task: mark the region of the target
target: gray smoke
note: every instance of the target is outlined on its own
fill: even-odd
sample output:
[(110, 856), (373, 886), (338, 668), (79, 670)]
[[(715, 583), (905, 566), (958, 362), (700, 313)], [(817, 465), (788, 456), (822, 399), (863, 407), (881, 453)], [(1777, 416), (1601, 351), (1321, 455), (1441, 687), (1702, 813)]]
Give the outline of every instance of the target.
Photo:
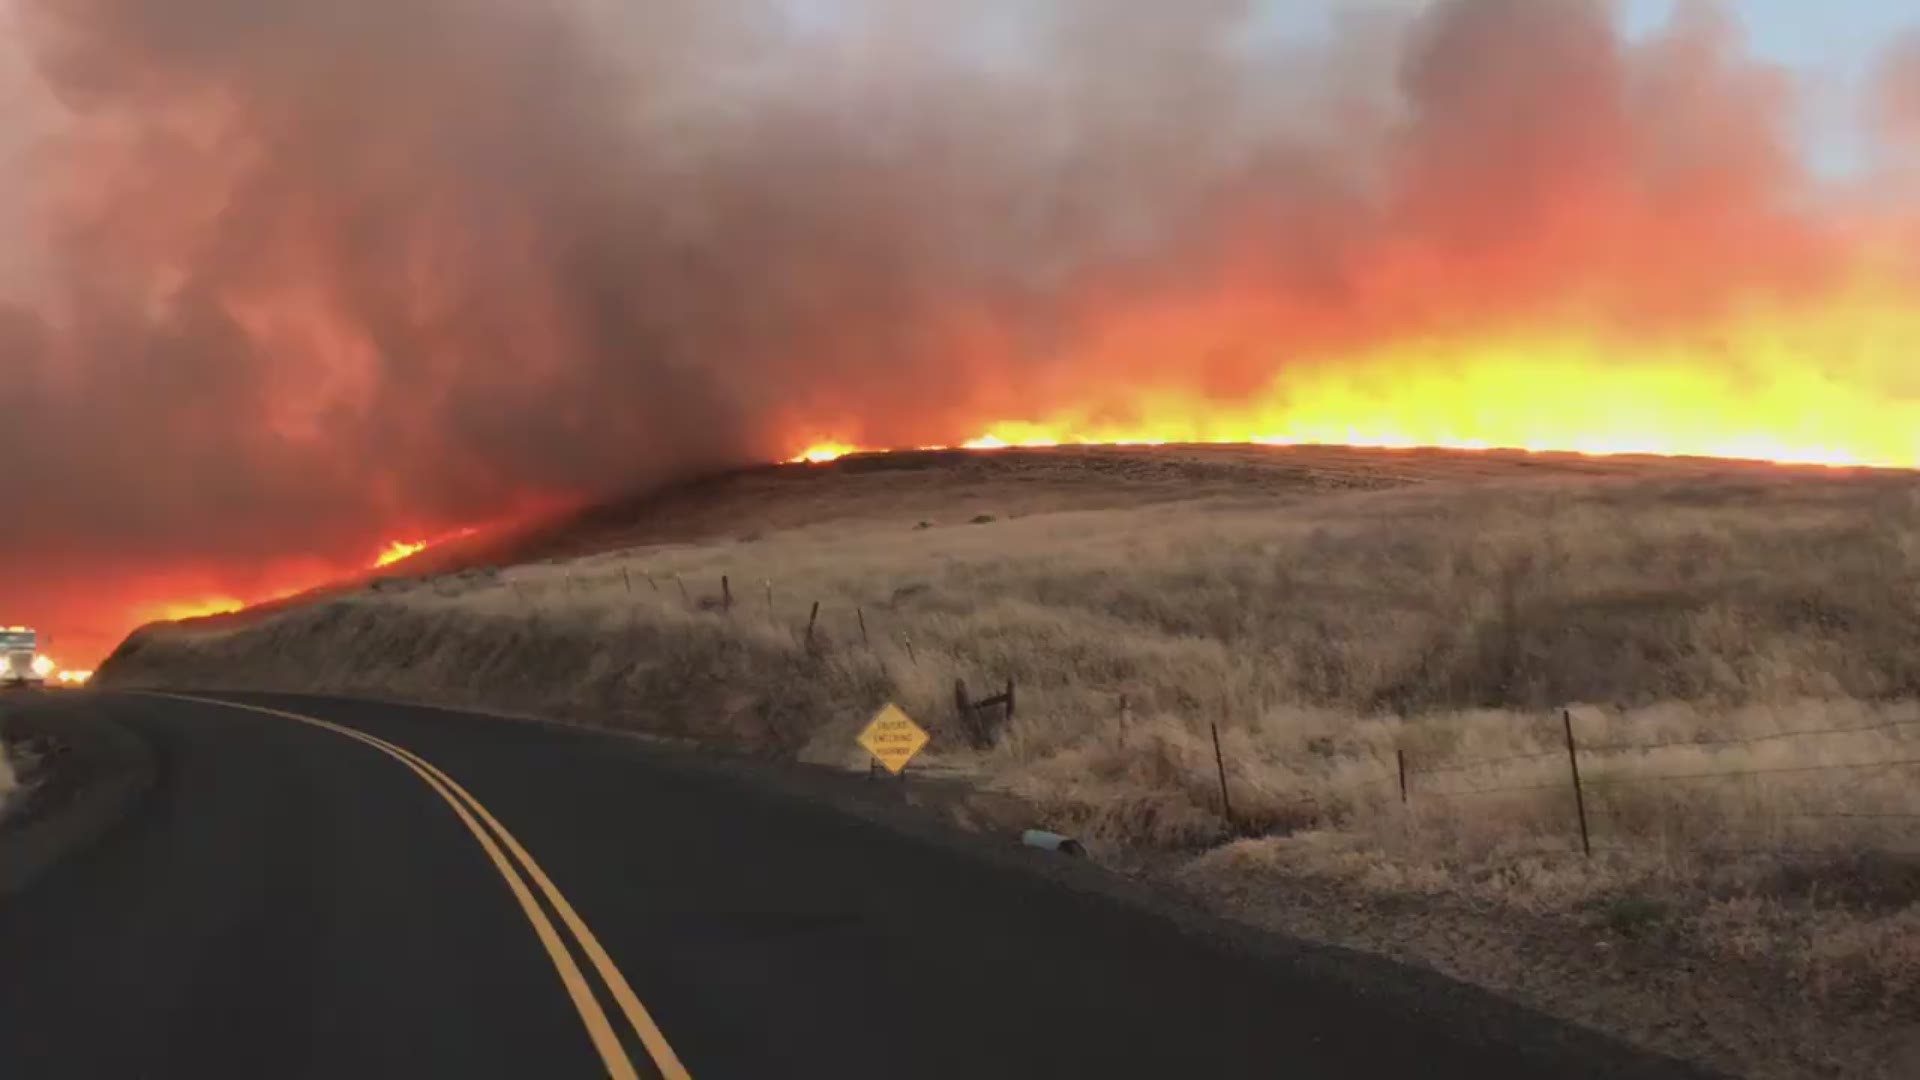
[(1906, 35), (1891, 46), (1876, 78), (1870, 103), (1873, 123), (1886, 148), (1906, 165), (1920, 165), (1920, 31)]

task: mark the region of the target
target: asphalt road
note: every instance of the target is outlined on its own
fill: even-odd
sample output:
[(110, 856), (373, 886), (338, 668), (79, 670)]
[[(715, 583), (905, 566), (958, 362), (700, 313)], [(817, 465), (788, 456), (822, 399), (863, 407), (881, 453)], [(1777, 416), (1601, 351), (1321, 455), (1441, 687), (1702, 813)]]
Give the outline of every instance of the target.
[(291, 698), (244, 698), (339, 727), (207, 703), (97, 694), (92, 706), (151, 745), (158, 781), (125, 821), (0, 904), (0, 1077), (585, 1077), (607, 1075), (722, 1077), (1300, 1077), (1677, 1075), (1675, 1068), (1427, 975), (1175, 922), (1102, 888), (1092, 867), (1059, 868), (1056, 857), (894, 827), (657, 747), (589, 732), (432, 710)]

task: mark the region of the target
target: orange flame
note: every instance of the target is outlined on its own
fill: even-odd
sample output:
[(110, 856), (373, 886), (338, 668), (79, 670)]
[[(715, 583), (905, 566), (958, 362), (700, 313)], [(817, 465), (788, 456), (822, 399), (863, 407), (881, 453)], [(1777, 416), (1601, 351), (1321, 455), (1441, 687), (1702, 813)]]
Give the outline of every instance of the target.
[(831, 462), (850, 454), (860, 452), (859, 448), (851, 444), (838, 441), (825, 441), (811, 444), (787, 460), (788, 464), (822, 464)]
[[(319, 586), (344, 575), (340, 573), (327, 573), (323, 568), (315, 567), (299, 577), (299, 583), (247, 594), (251, 599), (244, 600), (232, 595), (212, 595), (190, 600), (167, 601), (146, 606), (137, 612), (138, 622), (159, 621), (175, 622), (236, 613), (251, 606), (291, 597)], [(433, 541), (390, 541), (375, 558), (369, 569), (383, 569), (420, 553), (435, 544), (477, 534), (477, 528), (463, 528)]]
[(390, 543), (375, 561), (374, 568), (384, 568), (409, 558), (427, 549), (429, 543), (424, 541), (411, 542), (395, 541)]
[(209, 597), (191, 601), (168, 602), (160, 604), (150, 617), (158, 620), (176, 622), (234, 613), (242, 610), (247, 606), (246, 602), (230, 597)]
[[(1797, 311), (1749, 313), (1678, 336), (1629, 340), (1575, 326), (1547, 326), (1446, 339), (1397, 342), (1338, 357), (1294, 357), (1275, 345), (1270, 377), (1245, 395), (1225, 399), (1196, 390), (1178, 378), (1127, 389), (1101, 388), (1098, 398), (1035, 415), (991, 419), (959, 447), (983, 450), (1076, 444), (1248, 443), (1276, 445), (1323, 444), (1392, 448), (1500, 449), (1729, 458), (1800, 464), (1920, 468), (1920, 381), (1911, 359), (1920, 355), (1920, 312), (1899, 289), (1862, 287)], [(1140, 371), (1138, 352), (1200, 356), (1220, 328), (1201, 316), (1169, 319), (1163, 311), (1130, 333), (1127, 324), (1087, 361), (1094, 370)], [(810, 447), (797, 461), (852, 451), (850, 444)]]

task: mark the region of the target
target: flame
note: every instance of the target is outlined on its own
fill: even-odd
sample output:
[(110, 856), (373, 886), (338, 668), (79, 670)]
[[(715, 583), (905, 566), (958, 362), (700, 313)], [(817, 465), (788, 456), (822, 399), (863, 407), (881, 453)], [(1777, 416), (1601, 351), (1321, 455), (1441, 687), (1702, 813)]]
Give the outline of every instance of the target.
[(376, 559), (373, 565), (375, 569), (384, 568), (411, 557), (427, 549), (430, 544), (425, 541), (407, 542), (395, 541), (388, 544), (386, 548)]
[[(1535, 326), (1428, 340), (1397, 341), (1342, 355), (1298, 357), (1274, 342), (1267, 376), (1242, 396), (1221, 398), (1175, 376), (1135, 387), (1105, 385), (1085, 402), (1030, 416), (991, 419), (957, 446), (972, 450), (1095, 444), (1233, 443), (1527, 451), (1710, 457), (1833, 466), (1920, 467), (1920, 310), (1894, 288), (1862, 287), (1793, 310), (1747, 313), (1662, 337), (1615, 336), (1575, 324)], [(1184, 319), (1160, 312), (1136, 328), (1123, 318), (1111, 343), (1087, 359), (1093, 370), (1150, 371), (1136, 351), (1201, 357), (1223, 329), (1199, 315)]]
[(148, 621), (160, 621), (177, 622), (235, 613), (244, 609), (248, 603), (232, 597), (207, 597), (200, 600), (164, 602), (153, 608)]
[(54, 673), (58, 668), (57, 662), (44, 655), (36, 655), (31, 664), (31, 669), (36, 677), (45, 679)]
[(62, 670), (57, 673), (56, 680), (61, 685), (76, 687), (83, 686), (90, 682), (95, 672), (88, 670)]
[[(236, 613), (257, 605), (289, 598), (352, 575), (356, 568), (332, 569), (323, 565), (302, 564), (296, 567), (282, 568), (280, 575), (286, 583), (276, 587), (249, 591), (246, 600), (231, 594), (204, 595), (194, 599), (162, 601), (141, 606), (134, 613), (134, 624), (158, 621), (176, 622)], [(476, 535), (479, 528), (467, 527), (445, 534), (434, 540), (389, 542), (371, 563), (359, 569), (383, 569), (420, 553), (437, 544)]]
[(837, 441), (827, 441), (812, 444), (786, 460), (790, 464), (822, 464), (832, 462), (850, 454), (861, 452), (860, 448), (848, 443)]
[(479, 527), (464, 527), (427, 540), (407, 541), (391, 541), (377, 557), (371, 569), (382, 569), (403, 561), (431, 548), (453, 541), (478, 535)]

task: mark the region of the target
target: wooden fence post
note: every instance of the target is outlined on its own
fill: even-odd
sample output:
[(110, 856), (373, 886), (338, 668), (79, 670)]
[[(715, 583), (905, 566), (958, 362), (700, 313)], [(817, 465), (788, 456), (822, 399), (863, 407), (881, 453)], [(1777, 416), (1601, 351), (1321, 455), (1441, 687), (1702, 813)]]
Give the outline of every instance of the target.
[(1398, 768), (1398, 778), (1400, 799), (1404, 806), (1408, 804), (1408, 797), (1407, 774), (1405, 756), (1403, 750), (1396, 748), (1396, 757)]
[(821, 603), (817, 600), (813, 602), (810, 616), (806, 631), (806, 643), (810, 649), (813, 644), (816, 625)]
[(623, 566), (622, 572), (626, 593), (631, 597), (633, 590), (631, 579), (630, 570)]
[(1591, 844), (1587, 817), (1584, 807), (1584, 799), (1577, 761), (1576, 746), (1571, 726), (1571, 713), (1569, 708), (1563, 711), (1563, 722), (1571, 776), (1579, 824), (1583, 853), (1586, 858), (1591, 858)]
[(856, 607), (856, 611), (859, 627), (861, 633), (863, 646), (871, 650), (871, 645), (867, 627), (864, 617), (863, 608)]
[(723, 611), (730, 612), (733, 602), (730, 586), (730, 581), (728, 575), (722, 575), (721, 581), (722, 587), (722, 605)]

